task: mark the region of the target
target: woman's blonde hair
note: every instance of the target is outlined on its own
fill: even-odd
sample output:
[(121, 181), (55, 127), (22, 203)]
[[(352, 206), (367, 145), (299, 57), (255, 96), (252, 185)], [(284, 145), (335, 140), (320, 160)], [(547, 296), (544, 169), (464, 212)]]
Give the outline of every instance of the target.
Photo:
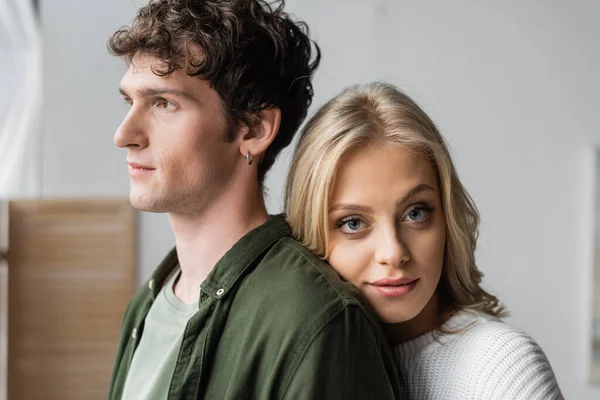
[(391, 85), (383, 83), (372, 83), (348, 88), (321, 107), (304, 128), (291, 165), (286, 190), (285, 209), (295, 237), (308, 248), (326, 260), (328, 256), (328, 211), (338, 166), (343, 156), (358, 149), (383, 141), (407, 148), (430, 159), (437, 172), (441, 191), (441, 198), (446, 220), (447, 234), (443, 270), (438, 289), (449, 312), (466, 309), (477, 310), (499, 317), (505, 316), (504, 308), (496, 297), (487, 292), (480, 286), (483, 275), (477, 268), (474, 253), (478, 236), (479, 215), (475, 205), (459, 179), (446, 144), (432, 120), (410, 97)]

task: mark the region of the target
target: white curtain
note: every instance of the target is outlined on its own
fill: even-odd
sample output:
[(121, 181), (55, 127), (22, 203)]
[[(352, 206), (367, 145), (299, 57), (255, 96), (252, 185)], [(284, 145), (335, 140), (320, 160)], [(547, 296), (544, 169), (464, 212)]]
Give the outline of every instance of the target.
[(42, 74), (42, 61), (40, 31), (32, 0), (0, 0), (0, 198), (17, 197), (32, 197), (41, 195), (42, 144), (41, 139)]

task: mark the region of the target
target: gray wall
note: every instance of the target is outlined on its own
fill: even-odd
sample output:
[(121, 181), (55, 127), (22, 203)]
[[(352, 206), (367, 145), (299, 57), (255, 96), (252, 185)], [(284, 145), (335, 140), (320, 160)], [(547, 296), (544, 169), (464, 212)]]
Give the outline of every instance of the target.
[[(308, 22), (325, 55), (315, 81), (315, 108), (348, 84), (380, 79), (391, 81), (411, 93), (430, 114), (449, 140), (463, 180), (481, 210), (482, 224), (478, 262), (485, 275), (486, 286), (503, 300), (513, 312), (509, 322), (531, 334), (546, 351), (567, 399), (599, 399), (600, 389), (586, 385), (591, 270), (592, 146), (600, 144), (600, 97), (600, 51), (598, 47), (600, 3), (585, 0), (557, 1), (439, 1), (417, 2), (401, 1), (289, 0), (288, 9)], [(128, 186), (124, 152), (113, 147), (112, 135), (127, 110), (116, 91), (124, 68), (121, 62), (106, 55), (105, 40), (116, 27), (129, 22), (134, 14), (135, 2), (112, 0), (97, 2), (70, 0), (46, 0), (42, 2), (45, 50), (43, 192), (45, 197), (127, 196)], [(174, 241), (165, 216), (145, 214), (140, 217), (140, 281), (144, 280)], [(283, 185), (291, 155), (284, 151), (267, 180), (269, 211), (281, 210)]]
[[(106, 0), (99, 2), (68, 0), (46, 0), (41, 3), (44, 54), (44, 86), (45, 100), (43, 116), (44, 126), (43, 183), (43, 196), (48, 197), (128, 197), (129, 187), (125, 151), (117, 148), (113, 143), (113, 135), (128, 109), (118, 93), (119, 82), (126, 69), (122, 61), (110, 56), (106, 49), (107, 38), (120, 26), (129, 23), (135, 14), (136, 6), (134, 1)], [(144, 213), (139, 215), (139, 282), (146, 280), (158, 262), (175, 243), (166, 215)]]

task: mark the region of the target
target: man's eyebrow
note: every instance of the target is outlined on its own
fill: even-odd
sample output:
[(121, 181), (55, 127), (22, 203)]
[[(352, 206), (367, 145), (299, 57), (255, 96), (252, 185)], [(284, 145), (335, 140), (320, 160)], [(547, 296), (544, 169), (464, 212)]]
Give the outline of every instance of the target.
[[(170, 94), (187, 98), (191, 100), (196, 101), (196, 99), (190, 94), (185, 91), (177, 89), (160, 87), (156, 88), (145, 86), (136, 91), (138, 95), (142, 97), (157, 96), (166, 94)], [(119, 92), (125, 97), (131, 98), (124, 89), (120, 87)]]

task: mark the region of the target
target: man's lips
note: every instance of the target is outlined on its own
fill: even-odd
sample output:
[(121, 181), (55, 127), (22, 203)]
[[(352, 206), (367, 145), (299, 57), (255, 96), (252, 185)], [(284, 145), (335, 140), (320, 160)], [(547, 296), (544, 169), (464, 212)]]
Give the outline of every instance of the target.
[(136, 179), (146, 177), (151, 175), (155, 170), (155, 168), (143, 164), (127, 161), (128, 167), (129, 165), (128, 171), (129, 175), (132, 179)]
[(155, 170), (155, 168), (145, 165), (128, 161), (127, 163), (130, 167), (134, 169), (145, 170)]

